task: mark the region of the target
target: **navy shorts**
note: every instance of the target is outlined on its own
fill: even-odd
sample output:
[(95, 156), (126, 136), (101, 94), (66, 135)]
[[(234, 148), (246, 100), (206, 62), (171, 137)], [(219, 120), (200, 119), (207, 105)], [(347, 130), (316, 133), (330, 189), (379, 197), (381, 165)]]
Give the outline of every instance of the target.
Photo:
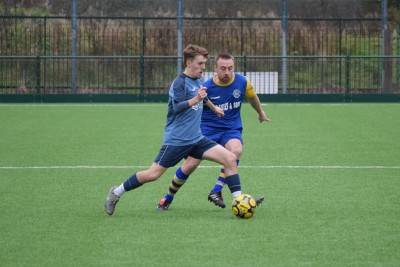
[(163, 145), (160, 150), (159, 153), (154, 161), (157, 164), (165, 168), (169, 168), (174, 166), (181, 161), (181, 160), (190, 156), (197, 159), (202, 159), (204, 152), (217, 145), (217, 143), (207, 138), (204, 138), (199, 141), (193, 144), (189, 145), (181, 146)]
[(239, 139), (243, 145), (242, 132), (242, 130), (230, 130), (226, 131), (220, 131), (206, 136), (210, 139), (213, 140), (219, 144), (221, 144), (223, 147), (229, 140), (234, 139)]

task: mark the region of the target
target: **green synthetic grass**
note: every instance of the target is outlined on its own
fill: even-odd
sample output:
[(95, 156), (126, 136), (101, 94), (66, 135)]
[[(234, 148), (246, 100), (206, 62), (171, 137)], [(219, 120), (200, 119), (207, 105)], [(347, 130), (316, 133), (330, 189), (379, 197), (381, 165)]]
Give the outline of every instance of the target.
[[(205, 161), (178, 193), (168, 212), (156, 212), (155, 205), (164, 196), (176, 167), (172, 168), (161, 178), (123, 196), (113, 216), (106, 215), (102, 207), (110, 186), (119, 184), (134, 172), (145, 169), (155, 157), (161, 144), (167, 104), (98, 105), (94, 104), (58, 105), (45, 104), (27, 105), (2, 104), (0, 108), (0, 193), (1, 211), (0, 266), (399, 266), (400, 260), (400, 104), (270, 104), (263, 107), (273, 121), (268, 124), (260, 124), (255, 113), (247, 103), (243, 108), (245, 149), (240, 164), (243, 192), (255, 195), (264, 194), (266, 199), (253, 218), (246, 220), (236, 219), (229, 209), (220, 209), (207, 202), (207, 196), (214, 183), (218, 170), (217, 164)], [(224, 192), (227, 203), (232, 200), (226, 187)]]

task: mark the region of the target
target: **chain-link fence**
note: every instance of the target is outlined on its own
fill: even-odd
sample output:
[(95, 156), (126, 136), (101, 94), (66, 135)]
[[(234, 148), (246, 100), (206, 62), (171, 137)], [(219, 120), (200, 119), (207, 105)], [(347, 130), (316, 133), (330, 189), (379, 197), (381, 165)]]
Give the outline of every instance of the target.
[[(140, 94), (167, 94), (171, 81), (177, 76), (176, 67), (177, 57), (147, 56), (132, 56), (116, 57), (112, 56), (70, 57), (54, 57), (50, 56), (36, 57), (28, 57), (0, 56), (0, 93), (5, 94)], [(287, 94), (365, 94), (400, 93), (399, 75), (395, 74), (392, 67), (392, 73), (385, 76), (387, 80), (382, 80), (382, 69), (389, 64), (400, 66), (400, 56), (394, 57), (364, 56), (310, 56), (306, 57), (288, 56), (286, 60), (287, 68)], [(249, 77), (252, 83), (259, 94), (282, 94), (281, 82), (282, 56), (235, 57), (235, 70)], [(71, 66), (75, 60), (77, 67), (77, 87), (75, 92), (71, 87)], [(212, 59), (209, 59), (207, 68), (209, 72), (204, 75), (207, 79), (212, 73)]]
[[(334, 1), (286, 1), (282, 0), (248, 1), (205, 0), (201, 3), (209, 9), (200, 11), (191, 8), (197, 1), (185, 0), (182, 18), (165, 9), (181, 0), (165, 0), (159, 7), (160, 16), (78, 16), (76, 23), (76, 33), (70, 16), (0, 16), (0, 94), (166, 94), (169, 84), (180, 70), (179, 37), (183, 46), (190, 43), (206, 47), (212, 56), (226, 51), (236, 56), (236, 70), (249, 75), (261, 94), (396, 94), (400, 93), (400, 24), (394, 20), (387, 22), (380, 1), (364, 0)], [(141, 1), (133, 1), (146, 10)], [(248, 10), (252, 10), (254, 16), (249, 18)], [(285, 1), (288, 7), (282, 6)], [(288, 15), (283, 12), (286, 8)]]

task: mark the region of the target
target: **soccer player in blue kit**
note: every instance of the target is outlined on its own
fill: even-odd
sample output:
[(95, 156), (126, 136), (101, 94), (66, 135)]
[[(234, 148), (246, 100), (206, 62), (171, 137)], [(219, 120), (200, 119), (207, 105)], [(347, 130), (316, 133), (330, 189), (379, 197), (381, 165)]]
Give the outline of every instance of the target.
[[(210, 139), (215, 141), (234, 153), (237, 159), (237, 164), (239, 164), (239, 160), (243, 150), (242, 127), (240, 112), (244, 97), (248, 100), (252, 107), (258, 114), (259, 122), (270, 121), (263, 110), (258, 97), (250, 81), (244, 76), (234, 72), (234, 56), (227, 54), (219, 54), (215, 59), (214, 66), (215, 76), (207, 81), (203, 84), (207, 89), (207, 94), (210, 101), (216, 106), (221, 108), (224, 112), (224, 116), (216, 116), (212, 110), (207, 107), (203, 109), (201, 128), (203, 134)], [(157, 207), (158, 210), (167, 210), (174, 199), (174, 196), (191, 174), (197, 167), (201, 163), (201, 159), (197, 159), (192, 157), (188, 157), (180, 168), (176, 172), (171, 182), (167, 193), (163, 199), (161, 199)], [(222, 166), (217, 182), (208, 197), (209, 201), (220, 207), (225, 208), (226, 206), (221, 192), (223, 187), (227, 182), (226, 178), (227, 172), (226, 166)], [(258, 205), (264, 200), (264, 196), (256, 196), (255, 199)]]
[[(225, 166), (226, 181), (231, 191), (233, 198), (241, 194), (241, 187), (240, 178), (237, 171), (236, 156), (231, 152), (215, 142), (203, 136), (200, 129), (200, 125), (204, 102), (215, 113), (214, 116), (221, 116), (224, 114), (221, 108), (215, 106), (207, 99), (207, 88), (203, 87), (203, 83), (202, 74), (205, 68), (205, 64), (208, 58), (208, 51), (204, 48), (194, 45), (188, 45), (183, 51), (185, 69), (183, 73), (177, 76), (170, 86), (167, 117), (166, 122), (163, 143), (159, 152), (151, 166), (146, 171), (140, 171), (135, 173), (118, 186), (114, 186), (110, 189), (104, 205), (106, 213), (110, 215), (114, 213), (116, 205), (124, 193), (138, 188), (148, 182), (156, 181), (169, 167), (173, 167), (183, 159), (189, 157), (200, 160), (204, 159), (216, 162)], [(184, 181), (185, 175), (178, 175)]]

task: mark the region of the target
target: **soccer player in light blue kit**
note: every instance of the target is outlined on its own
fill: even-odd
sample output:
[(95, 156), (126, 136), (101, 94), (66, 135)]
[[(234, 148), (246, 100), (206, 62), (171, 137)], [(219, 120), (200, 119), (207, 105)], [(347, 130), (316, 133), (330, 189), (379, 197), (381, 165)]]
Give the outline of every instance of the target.
[[(242, 102), (245, 98), (249, 101), (254, 110), (258, 113), (259, 122), (270, 121), (263, 110), (258, 97), (250, 81), (244, 76), (234, 72), (234, 56), (227, 54), (220, 54), (215, 58), (214, 67), (216, 75), (207, 81), (202, 85), (206, 87), (209, 100), (216, 106), (224, 110), (224, 116), (216, 116), (213, 111), (206, 106), (203, 111), (201, 126), (202, 133), (207, 137), (223, 146), (236, 155), (238, 165), (243, 148), (242, 129), (242, 123), (240, 113)], [(202, 161), (189, 156), (176, 173), (165, 196), (160, 202), (157, 208), (159, 210), (167, 210), (172, 202), (175, 195), (182, 185), (181, 178), (184, 177), (186, 181), (188, 177)], [(226, 166), (223, 165), (216, 184), (208, 196), (208, 200), (218, 206), (224, 208), (226, 206), (221, 192), (223, 187), (227, 182), (226, 177)], [(256, 196), (255, 199), (258, 205), (264, 200), (264, 196)]]
[[(172, 83), (170, 88), (169, 95), (168, 110), (163, 142), (162, 146), (152, 165), (147, 170), (136, 172), (120, 185), (111, 187), (105, 202), (105, 212), (110, 215), (114, 213), (116, 205), (124, 193), (131, 190), (137, 189), (145, 183), (157, 180), (169, 167), (173, 167), (184, 158), (191, 157), (199, 160), (206, 159), (225, 165), (226, 181), (231, 191), (233, 198), (241, 194), (241, 185), (239, 176), (237, 171), (236, 158), (234, 154), (215, 142), (203, 136), (200, 129), (200, 125), (203, 108), (203, 102), (217, 114), (214, 116), (223, 116), (223, 112), (220, 108), (213, 105), (207, 98), (207, 88), (202, 87), (203, 81), (202, 76), (208, 56), (208, 51), (204, 48), (193, 45), (189, 45), (183, 50), (185, 68), (184, 72), (177, 77)], [(187, 176), (182, 173), (178, 173), (180, 179), (180, 183), (184, 183)]]

